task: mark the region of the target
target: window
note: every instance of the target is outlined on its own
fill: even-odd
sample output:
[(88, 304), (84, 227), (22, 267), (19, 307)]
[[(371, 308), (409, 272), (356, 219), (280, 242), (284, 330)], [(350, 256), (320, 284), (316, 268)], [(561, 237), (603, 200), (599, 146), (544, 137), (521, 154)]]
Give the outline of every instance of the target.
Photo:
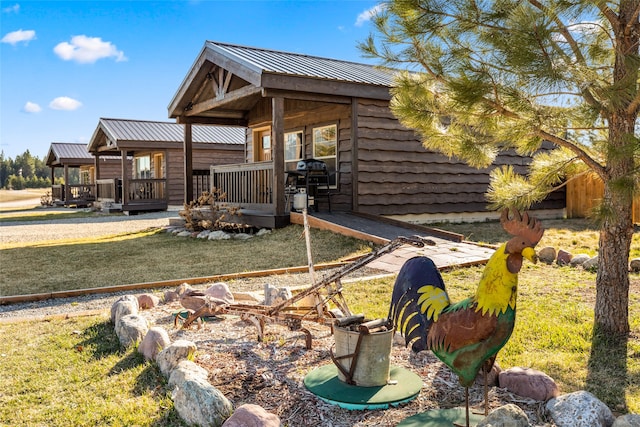
[(147, 179), (151, 178), (150, 161), (150, 156), (146, 156), (136, 157), (135, 160), (135, 179)]
[(85, 169), (80, 171), (80, 184), (87, 184), (85, 185), (91, 184), (90, 174), (90, 170), (87, 170)]
[(295, 132), (284, 133), (284, 141), (285, 171), (289, 171), (296, 170), (297, 162), (303, 158), (303, 131), (295, 131)]
[(334, 188), (337, 184), (336, 174), (337, 168), (337, 125), (330, 125), (321, 127), (314, 128), (312, 132), (313, 142), (313, 158), (324, 161), (326, 163), (329, 174), (330, 185)]

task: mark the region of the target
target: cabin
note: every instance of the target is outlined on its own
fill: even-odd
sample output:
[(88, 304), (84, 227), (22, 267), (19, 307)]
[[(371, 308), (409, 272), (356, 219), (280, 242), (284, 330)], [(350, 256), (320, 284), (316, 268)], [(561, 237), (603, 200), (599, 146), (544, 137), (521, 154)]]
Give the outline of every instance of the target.
[[(415, 222), (478, 220), (494, 216), (487, 209), (486, 193), (491, 169), (503, 165), (512, 165), (516, 171), (523, 172), (531, 159), (512, 152), (503, 152), (491, 167), (479, 170), (424, 148), (415, 132), (406, 128), (394, 117), (389, 108), (394, 71), (370, 65), (308, 55), (211, 41), (206, 41), (168, 106), (168, 115), (185, 126), (185, 156), (192, 157), (189, 128), (201, 124), (247, 127), (243, 162), (211, 168), (211, 179), (228, 194), (227, 202), (241, 207), (245, 212), (244, 220), (251, 218), (262, 226), (280, 227), (287, 224), (293, 201), (302, 193), (303, 205), (314, 204), (311, 210), (352, 212)], [(534, 209), (561, 213), (565, 204), (564, 193), (561, 189)]]
[[(132, 158), (132, 163), (121, 161), (117, 180), (102, 174), (102, 170), (96, 170), (96, 179), (99, 203), (120, 209), (126, 213), (132, 213), (165, 210), (172, 206), (180, 207), (185, 203), (198, 198), (202, 192), (210, 190), (210, 166), (241, 162), (244, 158), (244, 145), (246, 129), (241, 127), (200, 125), (190, 127), (191, 155), (190, 159), (185, 159), (183, 145), (185, 130), (183, 125), (172, 122), (164, 122), (106, 118), (100, 118), (97, 126), (87, 147), (88, 151), (98, 160), (105, 156), (119, 155), (121, 159)], [(185, 169), (189, 170), (189, 184), (185, 185), (186, 178)]]
[[(96, 170), (100, 170), (103, 177), (113, 179), (119, 177), (121, 161), (120, 156), (103, 156), (97, 165), (97, 159), (88, 152), (86, 144), (74, 143), (52, 142), (44, 163), (51, 168), (51, 180), (52, 184), (51, 191), (52, 200), (55, 205), (86, 207), (93, 203), (96, 199)], [(63, 169), (64, 184), (55, 184), (55, 171), (58, 167)], [(79, 182), (71, 183), (70, 169), (78, 169)]]

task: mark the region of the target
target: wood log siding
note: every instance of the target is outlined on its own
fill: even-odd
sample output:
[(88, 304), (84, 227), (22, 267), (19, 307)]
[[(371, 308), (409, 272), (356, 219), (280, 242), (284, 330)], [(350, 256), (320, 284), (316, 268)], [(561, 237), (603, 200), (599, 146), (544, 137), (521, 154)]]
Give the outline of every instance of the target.
[[(357, 153), (358, 211), (371, 214), (394, 215), (429, 213), (457, 213), (486, 211), (487, 205), (485, 194), (488, 188), (490, 170), (501, 165), (512, 165), (517, 172), (524, 173), (531, 158), (519, 156), (514, 152), (501, 153), (490, 168), (475, 169), (462, 162), (425, 149), (413, 131), (403, 127), (392, 115), (386, 102), (359, 98), (357, 107), (358, 115), (358, 149)], [(565, 192), (561, 191), (535, 207), (546, 209), (556, 209), (564, 207), (563, 196)]]

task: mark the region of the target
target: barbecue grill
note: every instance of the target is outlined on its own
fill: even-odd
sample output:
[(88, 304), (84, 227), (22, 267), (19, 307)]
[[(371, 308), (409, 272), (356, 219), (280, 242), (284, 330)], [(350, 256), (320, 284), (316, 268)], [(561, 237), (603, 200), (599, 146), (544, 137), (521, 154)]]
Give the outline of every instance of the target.
[(327, 168), (326, 163), (320, 160), (311, 158), (307, 159), (301, 160), (297, 162), (296, 170), (299, 172), (326, 172)]

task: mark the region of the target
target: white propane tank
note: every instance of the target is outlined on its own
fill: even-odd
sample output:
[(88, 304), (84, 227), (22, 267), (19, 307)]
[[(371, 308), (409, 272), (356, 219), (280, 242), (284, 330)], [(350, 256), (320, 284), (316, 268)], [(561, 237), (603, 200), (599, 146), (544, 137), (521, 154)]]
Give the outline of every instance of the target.
[(306, 207), (307, 197), (306, 190), (304, 189), (300, 189), (298, 193), (294, 194), (293, 205), (293, 209), (297, 211), (301, 211)]

